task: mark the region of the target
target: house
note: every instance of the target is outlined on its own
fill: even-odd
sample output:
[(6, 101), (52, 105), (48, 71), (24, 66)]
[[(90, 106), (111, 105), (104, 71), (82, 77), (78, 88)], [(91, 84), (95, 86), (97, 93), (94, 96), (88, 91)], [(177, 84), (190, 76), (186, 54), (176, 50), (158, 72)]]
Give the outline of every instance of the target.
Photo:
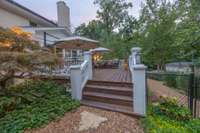
[[(63, 45), (69, 45), (71, 42), (73, 46), (69, 48), (68, 46), (63, 46), (62, 44), (62, 47), (58, 46), (58, 47), (53, 49), (57, 49), (57, 53), (61, 58), (61, 56), (65, 58), (64, 60), (66, 61), (73, 62), (77, 62), (77, 60), (81, 60), (82, 57), (83, 59), (83, 52), (92, 48), (97, 48), (95, 47), (91, 47), (87, 46), (87, 49), (83, 49), (78, 46), (85, 46), (85, 43), (89, 44), (94, 43), (99, 43), (94, 40), (89, 39), (82, 37), (72, 37), (71, 29), (70, 24), (70, 9), (66, 4), (65, 2), (61, 0), (57, 2), (57, 22), (54, 22), (27, 8), (12, 0), (0, 0), (0, 18), (4, 18), (0, 20), (0, 26), (5, 28), (9, 28), (17, 26), (28, 32), (32, 33), (33, 39), (37, 41), (38, 41), (41, 46), (42, 47), (46, 47), (51, 48), (57, 45), (54, 44), (61, 45), (58, 43), (66, 43)], [(71, 64), (70, 62), (69, 65)]]
[(23, 28), (26, 31), (32, 33), (33, 37), (33, 39), (39, 42), (41, 46), (46, 46), (54, 44), (57, 40), (71, 36), (70, 23), (70, 10), (69, 8), (64, 1), (58, 1), (57, 4), (57, 14), (58, 18), (57, 23), (52, 21), (29, 9), (12, 0), (1, 0), (0, 3), (0, 18), (1, 18), (0, 22), (0, 26), (6, 28), (10, 28), (16, 26)]
[(172, 62), (174, 63), (169, 63), (165, 65), (165, 68), (167, 72), (176, 72), (187, 73), (192, 71), (191, 68), (191, 66), (194, 64), (191, 62)]

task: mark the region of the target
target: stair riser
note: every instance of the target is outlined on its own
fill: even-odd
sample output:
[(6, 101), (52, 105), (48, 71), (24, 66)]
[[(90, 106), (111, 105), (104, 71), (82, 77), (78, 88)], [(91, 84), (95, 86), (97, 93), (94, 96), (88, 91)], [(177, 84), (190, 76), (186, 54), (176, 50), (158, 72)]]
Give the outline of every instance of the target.
[(118, 86), (122, 87), (126, 87), (133, 88), (133, 85), (128, 83), (129, 84), (125, 83), (120, 83), (106, 82), (90, 82), (89, 80), (88, 84), (93, 85), (100, 85), (111, 86), (115, 86), (120, 87)]
[(100, 102), (111, 104), (119, 105), (126, 106), (132, 106), (133, 102), (132, 104), (132, 101), (123, 100), (119, 99), (115, 99), (102, 97), (92, 96), (86, 95), (88, 96), (84, 95), (83, 94), (83, 99), (86, 100), (88, 100)]
[(111, 94), (123, 96), (128, 96), (132, 97), (133, 96), (133, 92), (131, 91), (116, 90), (112, 90), (100, 88), (94, 88), (89, 87), (85, 88), (84, 92), (95, 92), (107, 94)]

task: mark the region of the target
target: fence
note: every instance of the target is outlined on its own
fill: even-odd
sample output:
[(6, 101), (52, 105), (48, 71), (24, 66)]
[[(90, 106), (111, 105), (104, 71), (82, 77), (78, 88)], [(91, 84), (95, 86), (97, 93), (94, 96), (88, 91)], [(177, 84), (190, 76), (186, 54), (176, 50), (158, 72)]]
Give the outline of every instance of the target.
[(194, 117), (200, 117), (200, 90), (199, 92), (200, 86), (200, 79), (197, 72), (184, 74), (178, 73), (160, 72), (154, 71), (152, 72), (147, 72), (148, 84), (148, 86), (150, 97), (149, 101), (153, 102), (159, 100), (157, 99), (161, 96), (164, 96), (172, 98), (176, 98), (179, 105), (185, 106), (189, 108), (191, 111)]
[(194, 68), (194, 79), (193, 83), (194, 89), (191, 95), (193, 100), (190, 102), (192, 102), (191, 106), (193, 113), (194, 116), (196, 117), (200, 117), (200, 66), (198, 65), (197, 64)]

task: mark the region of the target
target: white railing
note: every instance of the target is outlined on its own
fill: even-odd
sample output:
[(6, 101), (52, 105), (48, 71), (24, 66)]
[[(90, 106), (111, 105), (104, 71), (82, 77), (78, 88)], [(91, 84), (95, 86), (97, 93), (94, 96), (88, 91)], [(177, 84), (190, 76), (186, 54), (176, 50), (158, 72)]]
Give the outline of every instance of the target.
[(81, 70), (80, 68), (81, 72), (81, 88), (82, 90), (89, 79), (89, 62), (88, 61), (84, 61), (81, 65)]
[(71, 82), (72, 96), (73, 99), (80, 100), (82, 99), (82, 93), (83, 89), (86, 84), (88, 80), (92, 78), (92, 60), (91, 53), (89, 52), (85, 52), (84, 55), (84, 62), (80, 65), (74, 65), (70, 67), (70, 78)]
[(133, 85), (133, 111), (138, 114), (145, 116), (146, 116), (146, 66), (142, 64), (141, 63), (140, 55), (141, 49), (142, 48), (135, 47), (137, 48), (132, 48), (132, 53), (129, 57), (129, 67), (131, 72)]

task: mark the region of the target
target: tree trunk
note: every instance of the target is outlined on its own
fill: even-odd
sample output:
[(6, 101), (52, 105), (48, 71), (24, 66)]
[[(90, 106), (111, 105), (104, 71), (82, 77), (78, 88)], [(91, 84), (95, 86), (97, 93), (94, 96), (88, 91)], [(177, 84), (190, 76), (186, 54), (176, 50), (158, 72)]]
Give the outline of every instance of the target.
[(157, 64), (157, 71), (160, 71), (160, 64)]

